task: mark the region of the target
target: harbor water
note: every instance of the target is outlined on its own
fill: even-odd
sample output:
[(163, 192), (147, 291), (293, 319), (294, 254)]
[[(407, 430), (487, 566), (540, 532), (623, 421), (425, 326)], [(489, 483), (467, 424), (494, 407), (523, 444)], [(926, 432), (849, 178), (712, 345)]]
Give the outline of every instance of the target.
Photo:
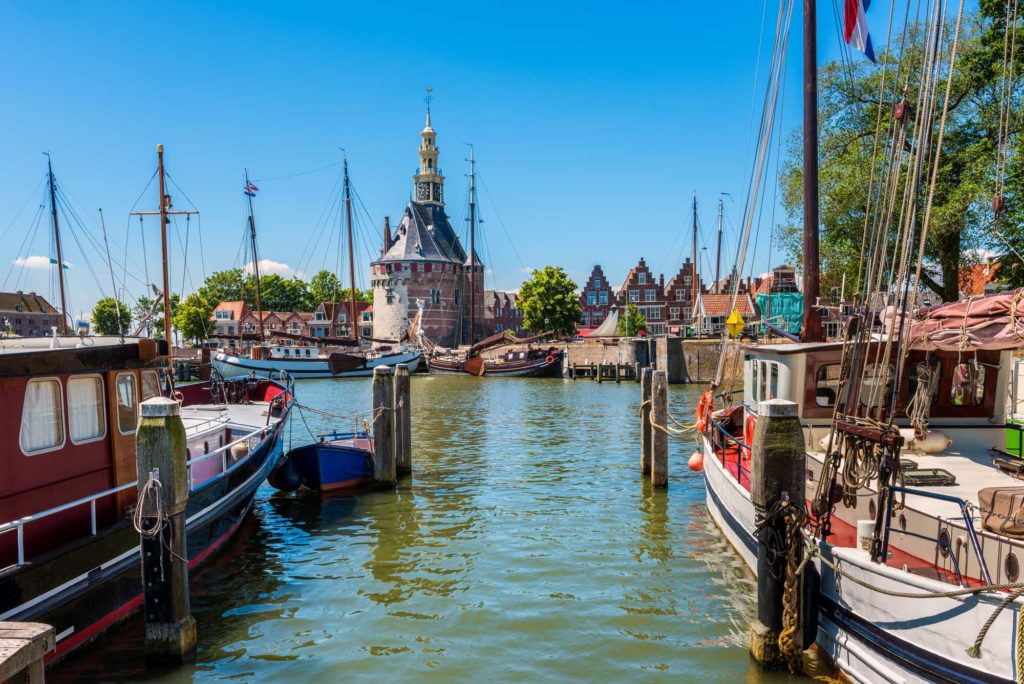
[[(138, 615), (49, 672), (50, 681), (345, 681), (349, 682), (594, 681), (787, 681), (787, 675), (765, 675), (749, 664), (745, 632), (756, 611), (753, 578), (707, 516), (702, 478), (685, 467), (694, 443), (672, 439), (668, 490), (654, 490), (639, 476), (638, 384), (551, 380), (482, 380), (474, 378), (415, 376), (412, 381), (414, 473), (394, 491), (320, 497), (304, 491), (286, 495), (262, 486), (250, 514), (225, 552), (193, 576), (191, 600), (200, 641), (194, 662), (175, 668), (147, 671), (142, 646), (143, 623)], [(370, 405), (370, 381), (300, 381), (296, 395), (303, 404), (342, 414), (364, 412)], [(310, 434), (352, 424), (296, 411), (287, 432), (295, 445), (310, 441)], [(669, 408), (675, 416), (691, 417), (700, 388), (672, 387)]]

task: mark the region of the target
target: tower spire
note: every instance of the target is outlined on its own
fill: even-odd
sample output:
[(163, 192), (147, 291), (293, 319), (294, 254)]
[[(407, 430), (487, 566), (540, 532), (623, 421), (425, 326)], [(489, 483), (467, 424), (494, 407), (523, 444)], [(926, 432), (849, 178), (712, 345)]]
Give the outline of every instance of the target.
[(431, 130), (431, 115), (430, 106), (433, 99), (432, 93), (433, 87), (426, 87), (426, 95), (424, 101), (426, 104), (426, 117), (425, 130)]
[(414, 198), (416, 202), (428, 203), (438, 206), (444, 206), (443, 192), (444, 178), (441, 174), (438, 162), (439, 150), (436, 145), (436, 134), (431, 125), (430, 105), (433, 99), (432, 88), (427, 88), (427, 94), (424, 100), (427, 105), (426, 125), (421, 134), (421, 142), (419, 150), (420, 163), (418, 173), (414, 176), (415, 192)]

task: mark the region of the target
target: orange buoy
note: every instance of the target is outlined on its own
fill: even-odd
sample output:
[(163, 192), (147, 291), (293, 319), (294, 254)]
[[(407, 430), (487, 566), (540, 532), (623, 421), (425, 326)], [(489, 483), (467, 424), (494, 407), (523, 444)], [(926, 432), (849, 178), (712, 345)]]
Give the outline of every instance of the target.
[(688, 465), (691, 470), (695, 472), (700, 472), (703, 468), (703, 453), (700, 451), (695, 451), (688, 460)]

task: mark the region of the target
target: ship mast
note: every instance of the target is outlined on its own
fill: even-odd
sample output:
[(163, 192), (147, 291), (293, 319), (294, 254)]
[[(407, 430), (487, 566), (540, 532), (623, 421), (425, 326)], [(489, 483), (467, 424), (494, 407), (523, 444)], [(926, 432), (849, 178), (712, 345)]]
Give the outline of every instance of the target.
[(52, 220), (56, 252), (57, 267), (61, 304), (62, 332), (69, 332), (68, 318), (64, 274), (64, 262), (62, 256), (62, 251), (55, 194), (55, 179), (49, 154), (45, 153), (48, 160), (48, 178)]
[(475, 247), (475, 226), (476, 222), (475, 215), (475, 156), (474, 147), (470, 145), (471, 156), (469, 160), (470, 164), (470, 193), (469, 197), (470, 219), (470, 248), (469, 263), (471, 276), (470, 289), (470, 335), (469, 342), (470, 346), (475, 345), (476, 319), (476, 292)]
[(698, 314), (697, 303), (699, 291), (698, 251), (697, 242), (697, 233), (698, 229), (697, 220), (697, 206), (696, 193), (694, 192), (692, 208), (692, 215), (693, 231), (692, 238), (693, 256), (692, 279), (692, 304), (695, 320), (696, 318), (695, 331), (695, 336), (700, 337), (700, 319)]
[(351, 307), (352, 327), (357, 350), (360, 348), (360, 338), (357, 311), (357, 303), (354, 256), (351, 207), (350, 186), (347, 161), (347, 154), (344, 158), (344, 198), (346, 214), (347, 238), (349, 261), (350, 299)]
[(721, 251), (723, 228), (723, 201), (720, 196), (718, 203), (718, 223), (717, 244), (716, 257), (715, 280), (715, 292), (720, 294), (720, 275)]
[(253, 191), (250, 189), (251, 185), (246, 167), (244, 171), (245, 181), (245, 191), (248, 201), (248, 210), (249, 208), (248, 220), (250, 231), (250, 238), (253, 257), (253, 267), (255, 282), (257, 315), (259, 327), (259, 332), (261, 341), (265, 341), (264, 319), (262, 307), (260, 278), (258, 266), (259, 260), (257, 246), (253, 207)]
[(162, 143), (157, 145), (158, 163), (157, 175), (158, 179), (159, 203), (159, 211), (141, 212), (133, 212), (129, 215), (156, 215), (160, 217), (163, 298), (164, 318), (164, 337), (168, 346), (167, 365), (167, 372), (173, 377), (173, 361), (171, 331), (169, 260), (167, 234), (167, 226), (172, 215), (189, 215), (199, 213), (195, 211), (171, 211), (172, 204), (170, 195), (166, 194), (164, 162), (163, 154), (164, 150)]
[(803, 0), (804, 12), (803, 79), (804, 83), (803, 112), (803, 274), (804, 308), (801, 342), (818, 342), (822, 340), (822, 325), (819, 311), (816, 307), (819, 293), (819, 204), (817, 80), (816, 17), (816, 0)]

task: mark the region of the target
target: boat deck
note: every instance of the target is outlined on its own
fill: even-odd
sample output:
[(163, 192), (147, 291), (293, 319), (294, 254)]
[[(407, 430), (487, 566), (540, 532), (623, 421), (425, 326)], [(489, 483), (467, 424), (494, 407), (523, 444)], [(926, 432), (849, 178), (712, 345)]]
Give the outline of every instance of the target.
[[(244, 427), (256, 428), (268, 424), (267, 415), (268, 407), (268, 402), (253, 402), (248, 404), (200, 404), (182, 407), (181, 412), (181, 417), (186, 429), (186, 434), (194, 434), (208, 429), (222, 427), (229, 424)], [(280, 418), (271, 417), (269, 424), (276, 423)]]

